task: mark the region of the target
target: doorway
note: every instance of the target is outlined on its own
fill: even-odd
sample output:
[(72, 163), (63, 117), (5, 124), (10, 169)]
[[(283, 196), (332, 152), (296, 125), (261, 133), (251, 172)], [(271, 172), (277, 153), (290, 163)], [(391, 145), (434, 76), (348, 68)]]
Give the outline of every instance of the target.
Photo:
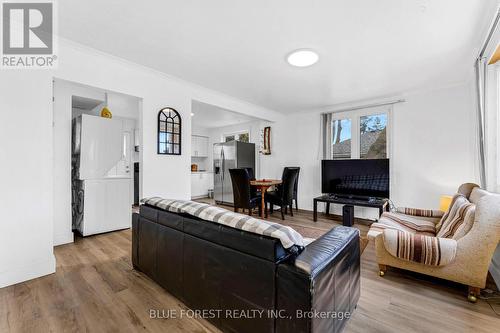
[[(55, 79), (53, 85), (53, 105), (54, 133), (53, 137), (54, 159), (54, 246), (73, 242), (73, 230), (79, 231), (79, 222), (86, 217), (88, 221), (95, 220), (96, 227), (91, 230), (91, 234), (113, 230), (112, 218), (122, 221), (118, 228), (130, 227), (132, 205), (141, 194), (142, 176), (141, 172), (142, 158), (142, 99), (133, 96), (63, 80)], [(114, 214), (112, 206), (120, 205), (121, 219)], [(111, 113), (111, 119), (102, 117), (107, 114), (104, 109)], [(80, 149), (84, 149), (83, 155)]]

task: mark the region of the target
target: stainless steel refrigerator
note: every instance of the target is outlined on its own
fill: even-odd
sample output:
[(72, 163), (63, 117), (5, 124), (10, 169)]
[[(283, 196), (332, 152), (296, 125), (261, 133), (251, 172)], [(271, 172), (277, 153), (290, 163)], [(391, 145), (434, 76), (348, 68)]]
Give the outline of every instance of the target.
[(233, 205), (233, 193), (231, 179), (229, 172), (229, 169), (236, 168), (252, 168), (255, 172), (255, 144), (236, 141), (229, 141), (231, 142), (219, 143), (214, 144), (214, 152), (213, 156), (214, 170), (214, 198), (217, 204)]

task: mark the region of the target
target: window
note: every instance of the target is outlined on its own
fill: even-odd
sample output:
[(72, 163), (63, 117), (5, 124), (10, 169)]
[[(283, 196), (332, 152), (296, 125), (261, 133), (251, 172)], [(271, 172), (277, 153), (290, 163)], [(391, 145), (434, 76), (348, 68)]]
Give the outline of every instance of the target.
[(181, 119), (179, 113), (175, 110), (171, 108), (165, 108), (159, 111), (158, 118), (158, 154), (177, 155), (181, 155)]
[(369, 115), (360, 117), (360, 159), (378, 159), (387, 158), (387, 137), (386, 133), (387, 119), (387, 114), (378, 114), (374, 115)]
[(338, 119), (332, 121), (332, 159), (347, 159), (351, 158), (351, 119)]
[(245, 132), (236, 133), (228, 134), (224, 135), (223, 140), (224, 142), (235, 141), (245, 142), (248, 143), (250, 138), (249, 137), (249, 132), (245, 131)]
[(390, 107), (379, 107), (371, 109), (364, 109), (326, 115), (325, 124), (329, 124), (329, 132), (325, 137), (328, 144), (325, 153), (326, 158), (337, 159), (377, 159), (388, 158), (388, 129), (390, 116)]

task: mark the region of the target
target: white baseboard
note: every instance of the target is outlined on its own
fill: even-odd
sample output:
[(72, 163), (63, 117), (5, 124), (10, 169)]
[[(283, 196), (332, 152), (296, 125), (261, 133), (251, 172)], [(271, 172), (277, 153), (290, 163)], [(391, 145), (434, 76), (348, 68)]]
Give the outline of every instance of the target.
[(13, 269), (6, 271), (0, 272), (0, 288), (6, 287), (12, 285), (36, 278), (50, 274), (55, 273), (56, 263), (55, 258), (53, 254), (50, 254), (48, 258), (31, 262), (26, 263)]
[(74, 236), (73, 232), (68, 232), (70, 233), (66, 233), (54, 235), (53, 244), (55, 246), (57, 246), (74, 242)]
[(192, 196), (191, 199), (192, 200), (202, 199), (207, 198), (207, 199), (209, 198), (208, 195), (202, 195), (200, 196)]

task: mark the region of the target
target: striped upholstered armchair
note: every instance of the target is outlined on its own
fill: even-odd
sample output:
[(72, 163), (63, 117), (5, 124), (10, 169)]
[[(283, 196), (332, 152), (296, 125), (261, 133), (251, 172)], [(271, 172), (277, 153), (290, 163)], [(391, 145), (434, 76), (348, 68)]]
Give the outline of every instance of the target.
[(388, 267), (395, 267), (454, 281), (469, 286), (468, 301), (475, 302), (481, 288), (485, 287), (486, 279), (491, 260), (500, 238), (500, 195), (491, 193), (482, 189), (476, 184), (467, 183), (460, 186), (447, 212), (432, 210), (405, 208), (398, 208), (396, 212), (388, 212), (383, 214), (377, 223), (372, 224), (368, 234), (369, 238), (375, 242), (376, 255), (380, 270), (379, 275), (384, 276)]

